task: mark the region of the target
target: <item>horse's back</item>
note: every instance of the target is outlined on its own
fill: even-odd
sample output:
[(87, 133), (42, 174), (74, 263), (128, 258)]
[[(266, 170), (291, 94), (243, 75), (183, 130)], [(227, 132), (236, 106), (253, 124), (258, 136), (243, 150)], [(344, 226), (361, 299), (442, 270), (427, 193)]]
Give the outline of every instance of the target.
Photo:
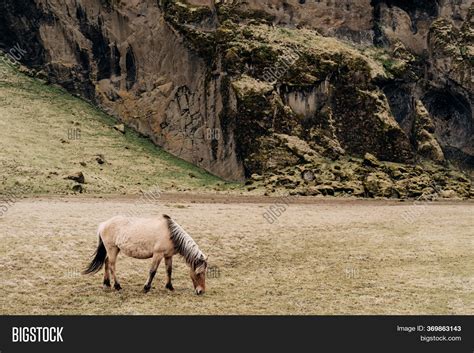
[(144, 258), (151, 257), (151, 254), (157, 251), (168, 252), (169, 248), (173, 248), (170, 238), (167, 219), (161, 216), (146, 218), (140, 218), (120, 216), (116, 216), (101, 224), (102, 229), (101, 238), (110, 245), (116, 246), (128, 255), (133, 257)]

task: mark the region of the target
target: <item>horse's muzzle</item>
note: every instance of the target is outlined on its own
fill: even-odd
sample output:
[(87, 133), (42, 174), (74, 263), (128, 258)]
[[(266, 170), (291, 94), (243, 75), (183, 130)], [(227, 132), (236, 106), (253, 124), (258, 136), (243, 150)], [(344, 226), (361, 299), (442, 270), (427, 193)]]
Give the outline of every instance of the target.
[(205, 294), (204, 293), (204, 291), (203, 290), (199, 288), (200, 289), (196, 289), (195, 291), (197, 295)]

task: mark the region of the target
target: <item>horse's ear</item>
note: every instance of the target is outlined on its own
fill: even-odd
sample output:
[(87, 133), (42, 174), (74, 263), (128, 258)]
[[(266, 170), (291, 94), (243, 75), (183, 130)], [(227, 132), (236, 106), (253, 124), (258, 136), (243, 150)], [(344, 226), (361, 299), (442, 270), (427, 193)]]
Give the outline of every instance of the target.
[(209, 256), (210, 255), (205, 255), (205, 259), (204, 259), (207, 263)]

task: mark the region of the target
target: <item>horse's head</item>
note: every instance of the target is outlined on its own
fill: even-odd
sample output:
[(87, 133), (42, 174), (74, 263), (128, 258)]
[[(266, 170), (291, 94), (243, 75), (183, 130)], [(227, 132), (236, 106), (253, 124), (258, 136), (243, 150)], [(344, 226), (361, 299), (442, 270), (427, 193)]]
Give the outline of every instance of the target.
[(203, 255), (200, 259), (196, 261), (194, 268), (195, 269), (191, 268), (191, 279), (192, 279), (196, 294), (199, 295), (204, 294), (205, 290), (205, 279), (207, 267), (207, 259), (208, 258)]

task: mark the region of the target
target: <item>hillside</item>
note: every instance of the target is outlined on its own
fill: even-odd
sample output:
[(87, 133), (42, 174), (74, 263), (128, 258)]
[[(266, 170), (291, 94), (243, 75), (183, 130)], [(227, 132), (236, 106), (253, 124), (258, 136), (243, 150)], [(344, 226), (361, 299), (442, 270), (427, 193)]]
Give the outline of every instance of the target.
[(124, 134), (114, 128), (115, 120), (79, 98), (72, 96), (61, 88), (48, 85), (41, 81), (24, 75), (0, 59), (0, 194), (17, 190), (30, 194), (39, 193), (65, 194), (80, 191), (79, 183), (65, 178), (79, 172), (83, 173), (86, 182), (81, 185), (84, 193), (115, 193), (133, 194), (158, 188), (165, 191), (206, 190), (223, 189), (236, 186), (224, 182), (218, 178), (162, 150), (129, 128)]

